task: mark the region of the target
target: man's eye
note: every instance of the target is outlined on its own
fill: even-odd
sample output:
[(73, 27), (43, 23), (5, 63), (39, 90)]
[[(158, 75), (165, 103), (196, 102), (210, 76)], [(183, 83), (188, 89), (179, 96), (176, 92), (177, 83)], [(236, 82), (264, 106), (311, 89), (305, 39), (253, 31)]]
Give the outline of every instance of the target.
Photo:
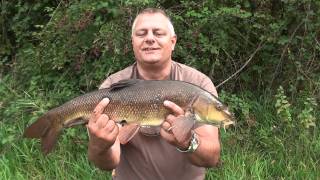
[(141, 32), (139, 33), (135, 33), (137, 34), (135, 35), (140, 37), (145, 35), (147, 33)]
[(155, 35), (158, 36), (164, 36), (165, 34), (166, 33), (159, 32), (155, 32)]

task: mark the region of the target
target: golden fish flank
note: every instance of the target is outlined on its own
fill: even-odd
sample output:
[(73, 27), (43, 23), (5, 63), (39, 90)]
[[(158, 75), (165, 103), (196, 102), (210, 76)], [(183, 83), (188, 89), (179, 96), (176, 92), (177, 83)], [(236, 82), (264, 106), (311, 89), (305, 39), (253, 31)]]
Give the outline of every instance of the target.
[[(156, 81), (134, 80), (125, 80), (118, 83), (114, 84), (109, 88), (94, 91), (75, 98), (56, 108), (50, 110), (27, 128), (24, 133), (25, 137), (41, 139), (42, 149), (45, 154), (50, 152), (56, 143), (58, 136), (62, 129), (68, 127), (79, 124), (87, 123), (90, 115), (94, 108), (103, 98), (108, 97), (110, 102), (104, 112), (112, 119), (118, 122), (126, 120), (128, 124), (121, 128), (119, 137), (124, 133), (128, 133), (129, 127), (139, 128), (141, 126), (155, 126), (160, 125), (164, 119), (170, 112), (163, 104), (164, 100), (172, 101), (197, 118), (186, 118), (181, 125), (174, 128), (175, 133), (179, 133), (179, 128), (192, 127), (194, 119), (199, 122), (215, 125), (219, 127), (229, 125), (234, 123), (232, 115), (227, 108), (218, 98), (201, 88), (192, 84), (180, 81)], [(120, 139), (121, 143), (125, 143), (131, 139)]]

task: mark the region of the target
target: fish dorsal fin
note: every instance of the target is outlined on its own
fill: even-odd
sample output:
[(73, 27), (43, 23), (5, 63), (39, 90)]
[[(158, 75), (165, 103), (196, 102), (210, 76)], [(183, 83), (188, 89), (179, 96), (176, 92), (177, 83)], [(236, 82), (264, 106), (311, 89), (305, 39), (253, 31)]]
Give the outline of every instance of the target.
[(138, 124), (125, 124), (124, 126), (120, 128), (119, 134), (118, 138), (119, 137), (120, 142), (122, 145), (126, 144), (135, 136), (138, 131), (140, 127)]
[(135, 84), (139, 82), (140, 81), (142, 80), (134, 79), (128, 79), (126, 80), (122, 80), (118, 82), (111, 85), (109, 89), (111, 90), (109, 91), (113, 91), (121, 89)]

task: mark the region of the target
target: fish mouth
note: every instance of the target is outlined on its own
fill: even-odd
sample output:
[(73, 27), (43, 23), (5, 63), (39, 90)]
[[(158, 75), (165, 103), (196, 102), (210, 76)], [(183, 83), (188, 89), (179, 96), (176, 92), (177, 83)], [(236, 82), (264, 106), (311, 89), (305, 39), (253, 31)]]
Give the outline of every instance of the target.
[(234, 121), (227, 119), (224, 120), (219, 122), (211, 122), (207, 124), (209, 124), (217, 127), (219, 128), (223, 127), (221, 128), (227, 128), (231, 125), (233, 125), (236, 123)]

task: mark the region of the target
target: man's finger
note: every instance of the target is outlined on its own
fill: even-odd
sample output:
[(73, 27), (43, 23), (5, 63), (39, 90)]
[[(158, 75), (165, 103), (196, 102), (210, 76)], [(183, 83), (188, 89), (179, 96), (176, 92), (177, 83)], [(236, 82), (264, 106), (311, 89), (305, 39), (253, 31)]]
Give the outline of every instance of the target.
[(109, 120), (108, 116), (105, 114), (101, 114), (101, 115), (96, 122), (95, 122), (99, 129), (100, 129), (104, 128), (107, 124)]
[(119, 132), (119, 128), (116, 124), (115, 126), (110, 134), (113, 136), (117, 136)]
[(166, 117), (165, 122), (167, 122), (171, 124), (171, 125), (175, 123), (173, 122), (178, 118), (175, 116), (170, 114)]
[(162, 137), (163, 138), (167, 141), (172, 144), (176, 141), (175, 137), (170, 133), (168, 132), (163, 128), (160, 129), (160, 134)]
[(165, 102), (164, 100), (164, 106), (172, 111), (176, 116), (183, 115), (184, 115), (184, 110), (180, 107), (174, 103), (170, 101), (166, 100)]
[(107, 105), (109, 104), (110, 100), (107, 98), (105, 98), (101, 100), (98, 104), (93, 111), (93, 114), (91, 114), (95, 117), (91, 118), (93, 121), (97, 121), (98, 117), (102, 114)]
[(162, 128), (163, 129), (168, 132), (169, 132), (172, 127), (170, 123), (165, 121), (164, 123), (163, 121)]
[(115, 127), (116, 129), (116, 125), (117, 126), (113, 120), (111, 120), (107, 122), (104, 128), (104, 132), (105, 131), (109, 133), (111, 133), (114, 129)]

